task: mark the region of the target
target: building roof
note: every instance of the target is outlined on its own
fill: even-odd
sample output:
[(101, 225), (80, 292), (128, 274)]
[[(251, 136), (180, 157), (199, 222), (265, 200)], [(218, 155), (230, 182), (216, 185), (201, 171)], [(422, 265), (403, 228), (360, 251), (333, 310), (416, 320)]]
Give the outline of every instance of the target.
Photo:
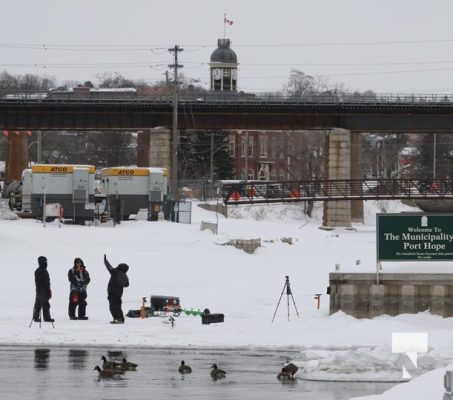
[(237, 58), (236, 54), (230, 47), (230, 39), (218, 39), (218, 47), (211, 55), (210, 62), (226, 63), (237, 64)]

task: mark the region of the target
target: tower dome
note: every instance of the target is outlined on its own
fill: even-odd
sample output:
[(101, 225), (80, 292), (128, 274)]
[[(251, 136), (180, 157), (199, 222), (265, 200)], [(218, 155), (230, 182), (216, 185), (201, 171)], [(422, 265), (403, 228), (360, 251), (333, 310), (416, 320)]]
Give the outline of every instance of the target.
[(236, 54), (230, 47), (230, 39), (218, 39), (218, 48), (211, 54), (210, 61), (211, 63), (215, 62), (222, 63), (230, 63), (237, 64), (237, 58)]
[(237, 92), (237, 66), (238, 66), (236, 53), (230, 48), (230, 39), (218, 39), (218, 48), (211, 54), (210, 61), (210, 87), (212, 91), (233, 92)]

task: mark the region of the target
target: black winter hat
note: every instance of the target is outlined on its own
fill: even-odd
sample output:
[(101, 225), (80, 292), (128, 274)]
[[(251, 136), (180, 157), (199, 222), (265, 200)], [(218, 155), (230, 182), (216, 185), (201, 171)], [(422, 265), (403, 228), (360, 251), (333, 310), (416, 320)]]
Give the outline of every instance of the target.
[(128, 265), (124, 263), (120, 263), (117, 267), (118, 270), (123, 272), (127, 272), (129, 268), (129, 266)]
[(47, 267), (47, 258), (44, 256), (39, 256), (38, 259), (38, 263), (40, 267)]

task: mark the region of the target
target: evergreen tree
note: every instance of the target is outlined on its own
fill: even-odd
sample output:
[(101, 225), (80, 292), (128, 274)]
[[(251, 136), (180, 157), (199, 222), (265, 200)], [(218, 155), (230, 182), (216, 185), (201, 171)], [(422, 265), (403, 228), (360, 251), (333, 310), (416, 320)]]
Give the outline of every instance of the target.
[[(212, 173), (214, 180), (225, 179), (231, 179), (234, 175), (234, 159), (230, 154), (228, 148), (228, 133), (212, 131), (196, 131), (194, 132), (186, 131), (181, 134), (179, 150), (180, 179), (211, 179)], [(212, 172), (211, 169), (211, 156), (212, 158)]]
[(452, 178), (453, 158), (453, 142), (451, 134), (438, 134), (428, 133), (426, 134), (419, 135), (417, 142), (417, 147), (420, 153), (415, 162), (415, 169), (412, 174), (414, 177), (429, 178), (433, 178), (434, 176), (439, 179)]

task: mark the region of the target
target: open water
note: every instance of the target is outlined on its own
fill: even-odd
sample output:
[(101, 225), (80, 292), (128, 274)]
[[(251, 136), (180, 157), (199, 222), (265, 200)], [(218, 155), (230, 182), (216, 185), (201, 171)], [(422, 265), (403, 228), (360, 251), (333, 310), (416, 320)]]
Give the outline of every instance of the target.
[[(341, 400), (364, 395), (378, 394), (391, 387), (392, 383), (317, 382), (298, 379), (293, 383), (282, 383), (275, 378), (287, 357), (291, 358), (298, 353), (264, 350), (198, 350), (131, 348), (124, 349), (43, 347), (39, 348), (23, 346), (0, 347), (0, 391), (2, 399), (76, 400), (125, 399), (129, 400), (144, 399), (211, 399), (221, 400), (232, 399), (260, 399), (265, 400), (286, 399)], [(92, 369), (97, 365), (102, 365), (101, 355), (120, 361), (124, 357), (128, 360), (139, 364), (137, 371), (128, 371), (120, 379), (99, 379), (97, 371)], [(216, 362), (218, 367), (227, 371), (226, 379), (213, 381), (210, 376), (210, 366)], [(191, 375), (181, 375), (176, 371), (182, 359), (194, 369)]]

